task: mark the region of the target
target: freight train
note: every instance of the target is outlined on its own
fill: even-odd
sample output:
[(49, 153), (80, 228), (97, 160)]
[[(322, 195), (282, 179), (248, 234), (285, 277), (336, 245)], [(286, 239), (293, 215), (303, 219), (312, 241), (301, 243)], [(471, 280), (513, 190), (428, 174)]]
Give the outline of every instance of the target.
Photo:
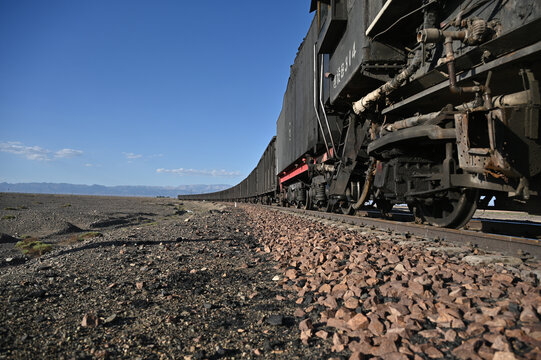
[(396, 204), (407, 204), (417, 220), (437, 226), (459, 228), (468, 222), (477, 208), (492, 207), (540, 213), (541, 169), (540, 93), (541, 63), (541, 2), (537, 0), (334, 0), (318, 1), (312, 0), (310, 4), (313, 20), (292, 67), (277, 125), (277, 134), (270, 142), (257, 166), (245, 180), (230, 189), (210, 194), (184, 195), (180, 199), (245, 201), (350, 213), (367, 206), (375, 206), (385, 214)]

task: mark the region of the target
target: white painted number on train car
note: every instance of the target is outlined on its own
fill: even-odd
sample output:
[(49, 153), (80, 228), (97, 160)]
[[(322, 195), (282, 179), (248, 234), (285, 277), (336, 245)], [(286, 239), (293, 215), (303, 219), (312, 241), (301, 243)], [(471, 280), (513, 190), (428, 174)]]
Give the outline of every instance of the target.
[(349, 51), (345, 58), (343, 63), (337, 68), (335, 75), (333, 79), (333, 88), (336, 88), (337, 86), (345, 76), (350, 69), (352, 64), (352, 59), (354, 59), (356, 55), (356, 43), (354, 42), (352, 47)]

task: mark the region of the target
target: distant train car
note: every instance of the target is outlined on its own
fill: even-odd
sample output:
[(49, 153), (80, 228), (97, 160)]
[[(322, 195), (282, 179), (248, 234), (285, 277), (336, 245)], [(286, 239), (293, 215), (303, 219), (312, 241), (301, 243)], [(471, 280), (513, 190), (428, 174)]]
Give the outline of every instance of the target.
[(256, 168), (250, 173), (248, 177), (238, 184), (231, 188), (217, 192), (203, 194), (185, 195), (179, 195), (177, 199), (186, 200), (232, 201), (251, 202), (259, 202), (267, 204), (271, 204), (276, 197), (278, 192), (277, 186), (276, 169), (276, 151), (275, 149), (276, 137), (273, 137), (264, 152)]
[[(534, 0), (418, 0), (406, 1), (330, 0), (322, 1), (312, 0), (309, 7), (315, 16), (293, 64), (277, 126), (273, 163), (269, 162), (267, 150), (252, 174), (240, 184), (240, 194), (221, 192), (222, 200), (236, 199), (352, 213), (364, 206), (376, 206), (385, 214), (396, 204), (407, 204), (418, 220), (438, 226), (459, 228), (469, 221), (476, 209), (487, 207), (490, 201), (499, 209), (516, 209), (541, 214), (541, 131), (539, 127), (541, 102), (539, 79), (541, 75), (541, 2)], [(270, 183), (266, 175), (270, 168), (276, 176)]]
[(276, 137), (273, 137), (262, 156), (256, 168), (257, 175), (256, 194), (257, 199), (256, 200), (264, 204), (271, 204), (277, 193), (276, 160)]

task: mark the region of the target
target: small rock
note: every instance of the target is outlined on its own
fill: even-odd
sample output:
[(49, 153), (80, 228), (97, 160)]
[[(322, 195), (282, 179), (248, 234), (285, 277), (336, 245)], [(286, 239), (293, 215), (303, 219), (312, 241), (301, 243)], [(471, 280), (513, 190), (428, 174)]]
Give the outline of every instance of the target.
[(50, 270), (52, 267), (48, 264), (43, 264), (39, 266), (38, 266), (37, 270), (39, 271), (43, 271)]
[(349, 337), (346, 335), (340, 335), (336, 332), (333, 336), (333, 345), (332, 350), (336, 352), (340, 352), (344, 350), (349, 341)]
[(319, 292), (322, 293), (329, 293), (331, 292), (331, 288), (329, 284), (325, 284), (323, 285), (319, 288)]
[(335, 297), (331, 295), (330, 295), (324, 300), (323, 305), (331, 309), (336, 309), (336, 308), (338, 305)]
[(431, 358), (436, 359), (443, 358), (443, 353), (442, 353), (437, 349), (434, 347), (432, 346), (425, 349), (426, 356), (427, 355)]
[(309, 329), (309, 330), (302, 331), (300, 337), (303, 344), (308, 345), (308, 340), (311, 338), (312, 334), (312, 330)]
[(291, 280), (293, 280), (297, 278), (297, 271), (294, 269), (290, 269), (286, 271), (285, 276)]
[(369, 325), (369, 319), (365, 316), (362, 314), (356, 314), (355, 316), (350, 319), (347, 323), (348, 327), (352, 330), (366, 329)]
[(313, 329), (313, 325), (311, 319), (306, 319), (302, 321), (301, 321), (299, 325), (299, 329), (302, 331), (312, 330)]
[(394, 269), (396, 271), (401, 272), (405, 272), (407, 271), (403, 264), (399, 263)]
[(347, 322), (348, 321), (353, 317), (355, 313), (351, 310), (348, 309), (344, 307), (341, 307), (341, 308), (337, 310), (335, 314), (335, 318), (341, 319)]
[(499, 351), (501, 352), (496, 352), (494, 355), (493, 360), (516, 360), (516, 358), (512, 352), (503, 352)]
[(97, 327), (99, 324), (99, 318), (92, 314), (85, 314), (82, 321), (81, 322), (81, 326), (84, 327)]
[(375, 317), (371, 317), (371, 320), (369, 326), (368, 324), (368, 329), (375, 335), (380, 336), (383, 334), (384, 330), (384, 325)]
[(502, 282), (509, 283), (509, 284), (513, 282), (514, 278), (514, 276), (510, 274), (499, 273), (492, 275), (492, 281)]
[(457, 336), (457, 335), (456, 331), (452, 330), (448, 330), (445, 334), (445, 340), (448, 342), (454, 342)]
[(498, 315), (501, 310), (501, 307), (497, 306), (499, 307), (481, 307), (482, 314), (493, 317)]
[(539, 320), (535, 312), (531, 306), (526, 306), (520, 315), (520, 321), (525, 322), (535, 322), (539, 321)]
[(349, 297), (344, 303), (344, 305), (346, 308), (354, 310), (355, 309), (359, 306), (359, 302), (356, 298), (352, 297)]
[(439, 337), (440, 334), (438, 330), (436, 329), (433, 329), (429, 330), (424, 330), (419, 332), (419, 336), (420, 335), (425, 338), (430, 339), (430, 338)]
[(380, 344), (372, 350), (372, 354), (378, 356), (386, 356), (387, 354), (396, 353), (398, 352), (398, 350), (395, 343), (392, 339), (393, 338), (378, 338), (378, 340), (381, 340)]
[(116, 314), (112, 314), (112, 315), (108, 317), (104, 320), (104, 324), (112, 324), (117, 320), (117, 316)]
[(491, 346), (493, 349), (505, 352), (509, 352), (510, 351), (510, 347), (509, 344), (504, 336), (498, 335), (500, 336), (495, 337), (492, 342), (492, 346)]

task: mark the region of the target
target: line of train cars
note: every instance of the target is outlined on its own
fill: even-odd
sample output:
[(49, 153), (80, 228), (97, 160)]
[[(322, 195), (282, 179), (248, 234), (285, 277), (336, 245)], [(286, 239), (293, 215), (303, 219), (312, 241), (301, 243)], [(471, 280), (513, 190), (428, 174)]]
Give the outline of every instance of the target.
[(437, 226), (461, 228), (478, 208), (490, 206), (500, 209), (518, 210), (540, 213), (541, 169), (540, 95), (539, 82), (541, 75), (541, 2), (537, 0), (333, 0), (311, 1), (310, 5), (314, 18), (293, 64), (277, 126), (277, 132), (254, 171), (242, 182), (234, 187), (218, 193), (178, 196), (182, 199), (228, 200), (270, 203), (348, 213), (369, 205), (388, 213), (394, 204), (407, 204), (417, 219)]

